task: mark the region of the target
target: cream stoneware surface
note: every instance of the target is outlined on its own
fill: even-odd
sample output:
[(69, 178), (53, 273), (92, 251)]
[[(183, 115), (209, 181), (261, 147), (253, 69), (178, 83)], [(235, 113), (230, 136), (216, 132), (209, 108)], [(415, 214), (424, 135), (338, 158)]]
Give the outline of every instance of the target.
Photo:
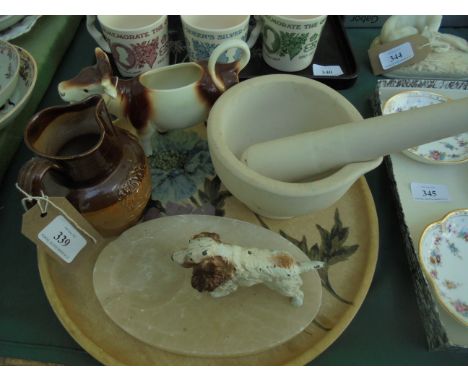
[(18, 82), (20, 63), (20, 56), (15, 46), (0, 40), (0, 107), (2, 107), (8, 100), (15, 90)]
[(252, 145), (241, 155), (241, 159), (250, 168), (268, 177), (287, 182), (295, 182), (342, 168), (347, 163), (361, 163), (371, 161), (384, 155), (453, 135), (463, 133), (467, 130), (468, 108), (468, 98), (458, 100), (404, 112), (381, 116), (307, 132)]
[(15, 118), (25, 105), (31, 94), (37, 79), (37, 66), (33, 57), (25, 50), (19, 47), (16, 47), (20, 56), (19, 80), (15, 90), (8, 102), (4, 107), (0, 109), (0, 130), (8, 124)]
[(180, 215), (151, 220), (127, 230), (117, 239), (109, 244), (100, 254), (95, 265), (93, 277), (96, 295), (109, 317), (129, 334), (146, 343), (167, 351), (185, 355), (211, 357), (231, 357), (264, 351), (285, 342), (302, 331), (309, 325), (319, 311), (322, 293), (322, 287), (317, 271), (313, 270), (302, 274), (304, 298), (304, 305), (295, 308), (287, 298), (262, 285), (242, 287), (230, 295), (217, 298), (211, 297), (207, 292), (201, 293), (191, 286), (192, 268), (184, 268), (170, 258), (173, 253), (186, 247), (191, 237), (201, 232), (216, 232), (223, 242), (251, 248), (262, 248), (286, 251), (300, 261), (309, 261), (305, 254), (281, 235), (256, 225), (236, 219), (203, 215)]
[(339, 199), (360, 176), (378, 166), (381, 162), (382, 158), (360, 163), (347, 164), (338, 170), (321, 178), (300, 183), (282, 182), (262, 175), (246, 166), (241, 160), (241, 155), (249, 146), (258, 143), (350, 122), (363, 120), (361, 116), (354, 106), (336, 91), (314, 80), (287, 74), (263, 76), (247, 80), (230, 89), (218, 99), (211, 111), (208, 120), (208, 139), (210, 152), (216, 172), (228, 190), (255, 212), (265, 217), (282, 218), (303, 215), (329, 207)]
[(459, 322), (468, 327), (468, 208), (449, 213), (442, 220), (431, 224), (424, 231), (421, 237), (419, 247), (419, 259), (426, 276), (431, 283), (438, 298), (444, 308)]
[[(413, 159), (424, 163), (433, 164), (456, 164), (463, 163), (468, 161), (468, 133), (461, 134), (425, 144), (413, 147), (403, 151), (404, 154)], [(426, 91), (405, 91), (397, 94), (390, 98), (385, 104), (382, 111), (384, 115), (410, 110), (440, 103), (449, 102), (450, 99), (442, 95)]]

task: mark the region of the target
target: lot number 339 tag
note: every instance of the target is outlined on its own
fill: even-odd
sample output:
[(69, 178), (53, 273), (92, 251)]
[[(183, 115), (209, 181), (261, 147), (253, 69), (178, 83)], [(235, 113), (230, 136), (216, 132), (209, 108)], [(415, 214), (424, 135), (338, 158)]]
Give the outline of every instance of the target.
[(57, 255), (62, 258), (65, 262), (70, 263), (87, 243), (86, 239), (82, 236), (64, 216), (60, 215), (52, 220), (43, 230), (39, 232), (38, 237), (45, 245)]

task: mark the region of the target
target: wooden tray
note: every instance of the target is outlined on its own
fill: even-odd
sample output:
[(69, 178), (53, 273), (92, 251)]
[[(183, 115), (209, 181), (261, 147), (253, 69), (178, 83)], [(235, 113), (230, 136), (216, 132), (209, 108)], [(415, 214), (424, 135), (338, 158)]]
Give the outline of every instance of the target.
[(254, 214), (233, 197), (223, 193), (223, 212), (226, 216), (240, 219), (261, 225), (280, 233), (297, 245), (310, 256), (327, 261), (326, 271), (320, 274), (324, 290), (321, 309), (317, 317), (309, 327), (285, 344), (261, 353), (233, 358), (213, 358), (191, 357), (170, 353), (143, 343), (126, 333), (107, 316), (98, 301), (93, 288), (92, 274), (96, 257), (78, 257), (71, 265), (62, 265), (43, 253), (37, 253), (41, 279), (47, 296), (58, 318), (72, 337), (87, 351), (101, 363), (111, 365), (300, 365), (308, 363), (333, 343), (345, 329), (360, 308), (370, 286), (376, 265), (378, 249), (378, 222), (374, 203), (366, 181), (362, 176), (345, 195), (333, 207), (315, 214), (287, 220), (274, 220), (262, 218)]

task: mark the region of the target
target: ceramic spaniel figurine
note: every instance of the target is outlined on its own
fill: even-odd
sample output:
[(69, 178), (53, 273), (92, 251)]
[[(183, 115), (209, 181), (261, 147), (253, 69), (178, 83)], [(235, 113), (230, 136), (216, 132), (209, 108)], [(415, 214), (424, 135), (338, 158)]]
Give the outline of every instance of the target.
[(302, 283), (300, 273), (323, 267), (323, 263), (318, 261), (297, 262), (291, 255), (285, 252), (266, 249), (246, 248), (221, 242), (218, 234), (210, 232), (202, 232), (192, 237), (187, 248), (172, 254), (172, 260), (185, 267), (193, 269), (191, 285), (200, 292), (208, 291), (212, 297), (221, 297), (231, 294), (240, 286), (252, 286), (256, 284), (263, 283), (271, 289), (283, 295), (291, 298), (291, 303), (296, 306), (302, 306), (304, 295), (301, 289)]
[[(68, 102), (79, 102), (93, 94), (103, 95), (108, 111), (116, 117), (125, 121), (124, 125), (131, 125), (131, 129), (138, 137), (147, 155), (152, 154), (150, 139), (155, 129), (161, 132), (169, 130), (192, 127), (206, 120), (210, 109), (216, 100), (225, 90), (239, 82), (238, 74), (247, 64), (250, 58), (250, 52), (246, 43), (240, 40), (228, 40), (214, 50), (208, 62), (189, 62), (153, 69), (131, 79), (121, 79), (114, 75), (107, 55), (99, 48), (95, 48), (96, 64), (85, 68), (75, 77), (59, 84), (58, 89), (61, 98)], [(227, 64), (216, 64), (217, 60), (222, 53), (231, 48), (240, 48), (243, 53), (242, 60)]]

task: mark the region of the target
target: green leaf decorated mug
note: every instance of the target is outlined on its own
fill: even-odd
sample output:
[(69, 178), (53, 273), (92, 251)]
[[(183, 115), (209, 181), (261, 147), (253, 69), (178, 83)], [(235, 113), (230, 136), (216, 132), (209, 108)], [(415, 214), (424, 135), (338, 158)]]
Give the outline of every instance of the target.
[(272, 67), (278, 70), (286, 72), (294, 72), (302, 70), (311, 65), (327, 16), (261, 16), (262, 30), (262, 52), (265, 62)]

